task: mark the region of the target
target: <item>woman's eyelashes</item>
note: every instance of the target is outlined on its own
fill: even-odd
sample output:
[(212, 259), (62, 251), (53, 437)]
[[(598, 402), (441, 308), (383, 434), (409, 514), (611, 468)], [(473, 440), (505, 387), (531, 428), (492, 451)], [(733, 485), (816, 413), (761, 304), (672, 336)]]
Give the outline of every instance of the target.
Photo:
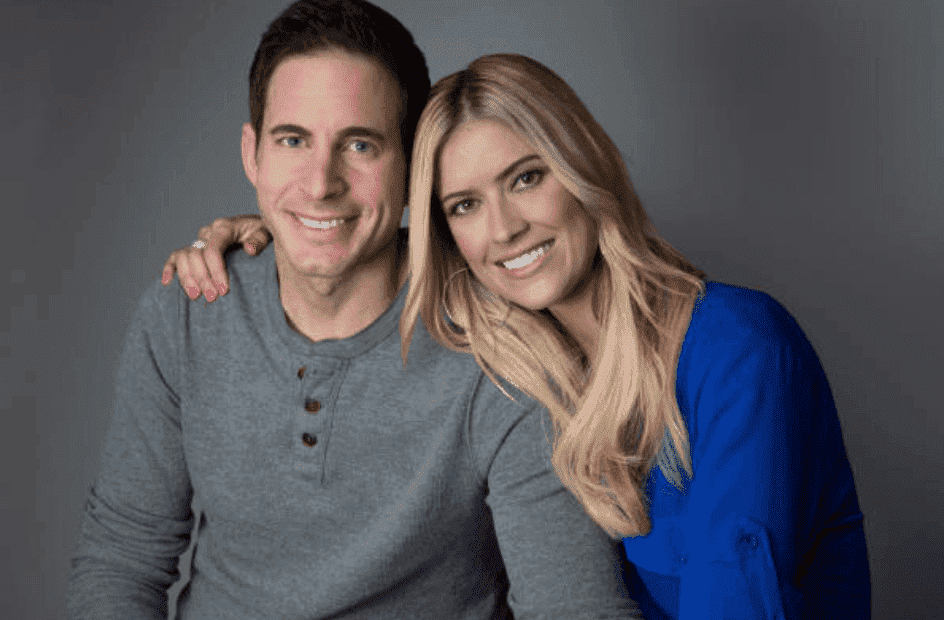
[(510, 189), (513, 191), (516, 189), (526, 189), (534, 186), (540, 183), (543, 178), (545, 171), (541, 169), (533, 169), (522, 173), (515, 178)]
[[(513, 180), (509, 188), (509, 192), (518, 192), (530, 189), (538, 185), (543, 180), (546, 170), (540, 169), (532, 169), (517, 175)], [(460, 216), (468, 213), (473, 206), (474, 200), (467, 198), (452, 204), (447, 210), (448, 216)]]
[(463, 215), (468, 212), (468, 210), (471, 206), (472, 200), (468, 199), (465, 199), (455, 203), (447, 209), (447, 214), (450, 216), (456, 216)]

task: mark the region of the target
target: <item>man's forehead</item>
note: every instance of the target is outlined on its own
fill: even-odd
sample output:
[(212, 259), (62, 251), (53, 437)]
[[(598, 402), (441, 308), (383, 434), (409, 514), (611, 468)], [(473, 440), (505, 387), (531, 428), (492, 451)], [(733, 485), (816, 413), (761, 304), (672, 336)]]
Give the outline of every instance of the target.
[(397, 122), (400, 102), (398, 84), (382, 64), (363, 55), (336, 50), (324, 50), (313, 54), (292, 56), (279, 63), (270, 80), (267, 97), (266, 126), (288, 121), (298, 122), (305, 120), (338, 123), (348, 120), (355, 124), (371, 124), (382, 130), (388, 124)]

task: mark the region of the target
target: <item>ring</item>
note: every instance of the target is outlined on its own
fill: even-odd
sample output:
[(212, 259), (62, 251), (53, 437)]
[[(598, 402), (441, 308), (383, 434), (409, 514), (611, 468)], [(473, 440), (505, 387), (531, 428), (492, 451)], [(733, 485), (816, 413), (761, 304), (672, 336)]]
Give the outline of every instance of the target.
[(198, 239), (192, 243), (192, 247), (193, 247), (197, 249), (204, 249), (206, 246), (206, 242), (200, 239)]

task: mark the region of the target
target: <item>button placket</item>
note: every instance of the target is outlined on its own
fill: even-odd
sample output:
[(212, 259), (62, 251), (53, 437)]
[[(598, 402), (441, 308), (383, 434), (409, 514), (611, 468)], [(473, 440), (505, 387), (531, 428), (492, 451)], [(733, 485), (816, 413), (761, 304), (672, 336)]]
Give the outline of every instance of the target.
[(306, 357), (298, 360), (289, 370), (293, 382), (297, 380), (298, 391), (294, 395), (293, 409), (294, 413), (290, 441), (294, 472), (310, 482), (318, 481), (326, 485), (325, 471), (331, 439), (334, 412), (332, 408), (346, 373), (347, 361), (325, 357)]
[[(323, 392), (327, 387), (329, 391), (333, 370), (315, 370), (312, 366), (313, 360), (306, 359), (294, 366), (294, 374), (298, 378), (300, 407), (295, 418), (295, 428), (293, 442), (301, 450), (298, 454), (301, 459), (295, 466), (305, 469), (320, 467), (323, 448), (321, 435), (328, 421), (322, 419), (324, 396)], [(318, 451), (312, 453), (311, 449), (318, 447)], [(322, 415), (316, 415), (321, 411)]]
[[(300, 414), (296, 414), (295, 435), (293, 442), (303, 451), (298, 455), (309, 454), (296, 464), (296, 468), (307, 469), (320, 466), (320, 450), (316, 453), (309, 452), (312, 448), (319, 447), (320, 440), (319, 433), (324, 422), (316, 414), (322, 410), (322, 399), (313, 397), (312, 392), (316, 393), (322, 390), (324, 381), (328, 379), (332, 373), (318, 372), (312, 368), (310, 363), (303, 362), (295, 367), (294, 373), (299, 382), (299, 393), (298, 397), (301, 401)], [(318, 380), (314, 379), (317, 373)]]

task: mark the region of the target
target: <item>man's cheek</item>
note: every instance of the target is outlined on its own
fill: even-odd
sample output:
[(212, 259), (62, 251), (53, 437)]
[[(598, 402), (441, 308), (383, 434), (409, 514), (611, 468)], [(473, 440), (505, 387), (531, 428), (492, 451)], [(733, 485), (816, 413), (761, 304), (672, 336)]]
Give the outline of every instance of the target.
[(371, 209), (392, 201), (392, 189), (389, 184), (390, 180), (385, 177), (382, 169), (366, 168), (352, 171), (349, 177), (351, 185), (351, 192), (354, 198), (366, 208)]

